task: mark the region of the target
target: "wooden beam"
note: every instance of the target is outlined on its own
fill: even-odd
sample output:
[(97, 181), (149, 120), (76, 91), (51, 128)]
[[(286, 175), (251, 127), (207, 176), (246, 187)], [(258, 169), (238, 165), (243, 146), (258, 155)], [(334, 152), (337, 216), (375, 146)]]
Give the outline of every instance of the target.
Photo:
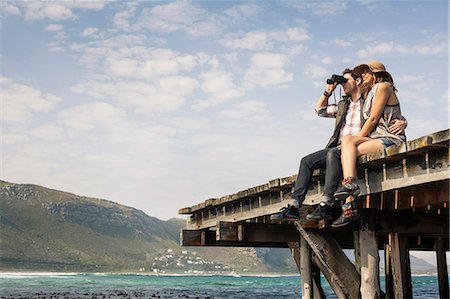
[(440, 297), (441, 299), (445, 298), (449, 298), (449, 285), (447, 265), (446, 254), (444, 249), (445, 247), (444, 243), (444, 239), (441, 237), (439, 237), (435, 239), (436, 247), (437, 267), (438, 271), (439, 291)]
[(181, 246), (211, 246), (234, 247), (263, 247), (284, 248), (288, 248), (287, 242), (259, 242), (237, 241), (216, 241), (216, 231), (208, 230), (181, 230), (180, 241)]
[(375, 210), (371, 209), (365, 209), (361, 211), (361, 217), (359, 237), (361, 256), (361, 298), (381, 298), (381, 293), (379, 275), (379, 260), (377, 238), (376, 230), (377, 224), (377, 215)]
[(311, 273), (313, 281), (313, 298), (316, 299), (326, 299), (326, 297), (321, 284), (321, 278), (320, 271), (318, 267), (312, 259), (311, 269)]
[(401, 234), (418, 235), (441, 236), (449, 236), (449, 228), (448, 215), (433, 213), (427, 213), (415, 212), (411, 209), (398, 211), (384, 211), (380, 213), (380, 220), (379, 222), (380, 226), (378, 231), (381, 233), (391, 233), (393, 232)]
[(319, 259), (317, 255), (313, 254), (312, 257), (313, 265), (314, 263), (327, 280), (330, 286), (338, 298), (354, 298), (349, 296), (348, 295), (345, 291), (340, 283), (335, 279), (335, 275), (330, 271), (330, 268), (322, 263), (321, 259)]
[(332, 286), (338, 286), (334, 292), (343, 293), (348, 297), (355, 298), (359, 297), (360, 276), (353, 265), (344, 253), (330, 233), (326, 232), (311, 230), (306, 231), (302, 226), (300, 222), (296, 221), (295, 225), (304, 239), (306, 240), (312, 251), (320, 263), (319, 267), (324, 275), (328, 275), (327, 279)]
[(304, 238), (301, 238), (300, 243), (300, 247), (301, 267), (300, 267), (302, 278), (302, 299), (313, 299), (313, 286), (312, 269), (311, 250)]
[(394, 298), (412, 298), (412, 288), (411, 275), (409, 253), (407, 245), (407, 236), (401, 234), (393, 233), (389, 235), (390, 244), (392, 251), (391, 257), (394, 287)]
[(294, 225), (290, 224), (257, 223), (239, 222), (240, 223), (219, 221), (216, 226), (216, 241), (243, 241), (251, 243), (262, 242), (269, 242), (274, 243), (278, 242), (282, 243), (291, 242), (298, 242), (299, 238), (299, 234)]
[(394, 297), (393, 279), (392, 270), (392, 268), (391, 245), (387, 244), (386, 243), (384, 251), (385, 259), (385, 288), (386, 286), (385, 293), (385, 299), (393, 299)]

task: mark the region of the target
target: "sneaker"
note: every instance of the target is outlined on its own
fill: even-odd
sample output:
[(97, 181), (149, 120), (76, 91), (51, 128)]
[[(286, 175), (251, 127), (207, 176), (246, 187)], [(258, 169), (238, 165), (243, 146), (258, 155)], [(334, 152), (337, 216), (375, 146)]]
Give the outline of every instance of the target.
[(322, 202), (320, 205), (316, 207), (316, 208), (312, 213), (307, 215), (306, 218), (308, 220), (320, 221), (321, 220), (329, 220), (333, 218), (333, 207), (326, 204), (322, 205)]
[(288, 206), (281, 209), (279, 213), (271, 215), (270, 219), (273, 220), (283, 221), (284, 220), (298, 220), (300, 216), (299, 211), (299, 209), (293, 206), (289, 205)]
[(355, 197), (359, 195), (360, 191), (360, 189), (355, 180), (353, 177), (345, 178), (342, 182), (342, 186), (334, 193), (334, 197), (338, 200), (342, 200), (345, 199), (350, 196), (354, 196)]
[(352, 222), (358, 218), (358, 215), (356, 206), (356, 202), (353, 201), (342, 205), (342, 213), (340, 217), (333, 222), (331, 226), (335, 228), (345, 226)]

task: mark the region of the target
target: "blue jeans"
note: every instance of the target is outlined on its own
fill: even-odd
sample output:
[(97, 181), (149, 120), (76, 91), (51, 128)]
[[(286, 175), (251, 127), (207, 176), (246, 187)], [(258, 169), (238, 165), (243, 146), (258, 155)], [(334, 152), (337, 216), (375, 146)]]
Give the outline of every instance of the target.
[(342, 170), (340, 156), (340, 151), (335, 147), (331, 148), (327, 148), (320, 150), (302, 158), (301, 160), (297, 178), (292, 194), (292, 198), (302, 205), (308, 190), (311, 180), (313, 171), (321, 168), (325, 168), (325, 182), (323, 192), (323, 197), (322, 201), (326, 201), (327, 204), (332, 205), (334, 201), (334, 193), (337, 189), (342, 177)]

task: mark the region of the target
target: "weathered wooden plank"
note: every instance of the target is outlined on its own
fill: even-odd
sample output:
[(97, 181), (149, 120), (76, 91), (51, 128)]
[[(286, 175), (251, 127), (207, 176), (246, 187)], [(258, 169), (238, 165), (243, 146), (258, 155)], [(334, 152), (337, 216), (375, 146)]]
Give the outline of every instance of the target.
[(323, 269), (318, 265), (322, 272), (330, 274), (329, 282), (331, 286), (339, 287), (339, 289), (333, 290), (337, 293), (344, 293), (346, 297), (355, 298), (359, 297), (360, 276), (354, 266), (343, 252), (334, 238), (329, 233), (310, 230), (306, 231), (298, 221), (294, 223), (302, 236), (307, 242), (311, 249), (322, 265)]
[(393, 233), (389, 235), (390, 244), (391, 248), (392, 268), (394, 287), (394, 298), (412, 298), (412, 290), (411, 273), (410, 266), (409, 253), (407, 245), (408, 243), (407, 236), (405, 235)]

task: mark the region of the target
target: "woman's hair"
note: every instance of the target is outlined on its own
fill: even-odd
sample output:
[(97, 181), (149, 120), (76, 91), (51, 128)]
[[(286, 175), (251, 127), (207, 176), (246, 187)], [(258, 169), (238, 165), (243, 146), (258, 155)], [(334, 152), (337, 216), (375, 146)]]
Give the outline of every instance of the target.
[(378, 72), (374, 73), (369, 70), (367, 71), (371, 72), (374, 76), (376, 81), (369, 83), (363, 83), (361, 87), (361, 92), (365, 99), (366, 97), (369, 92), (376, 83), (385, 82), (390, 83), (395, 93), (396, 92), (397, 92), (392, 76), (387, 72)]

